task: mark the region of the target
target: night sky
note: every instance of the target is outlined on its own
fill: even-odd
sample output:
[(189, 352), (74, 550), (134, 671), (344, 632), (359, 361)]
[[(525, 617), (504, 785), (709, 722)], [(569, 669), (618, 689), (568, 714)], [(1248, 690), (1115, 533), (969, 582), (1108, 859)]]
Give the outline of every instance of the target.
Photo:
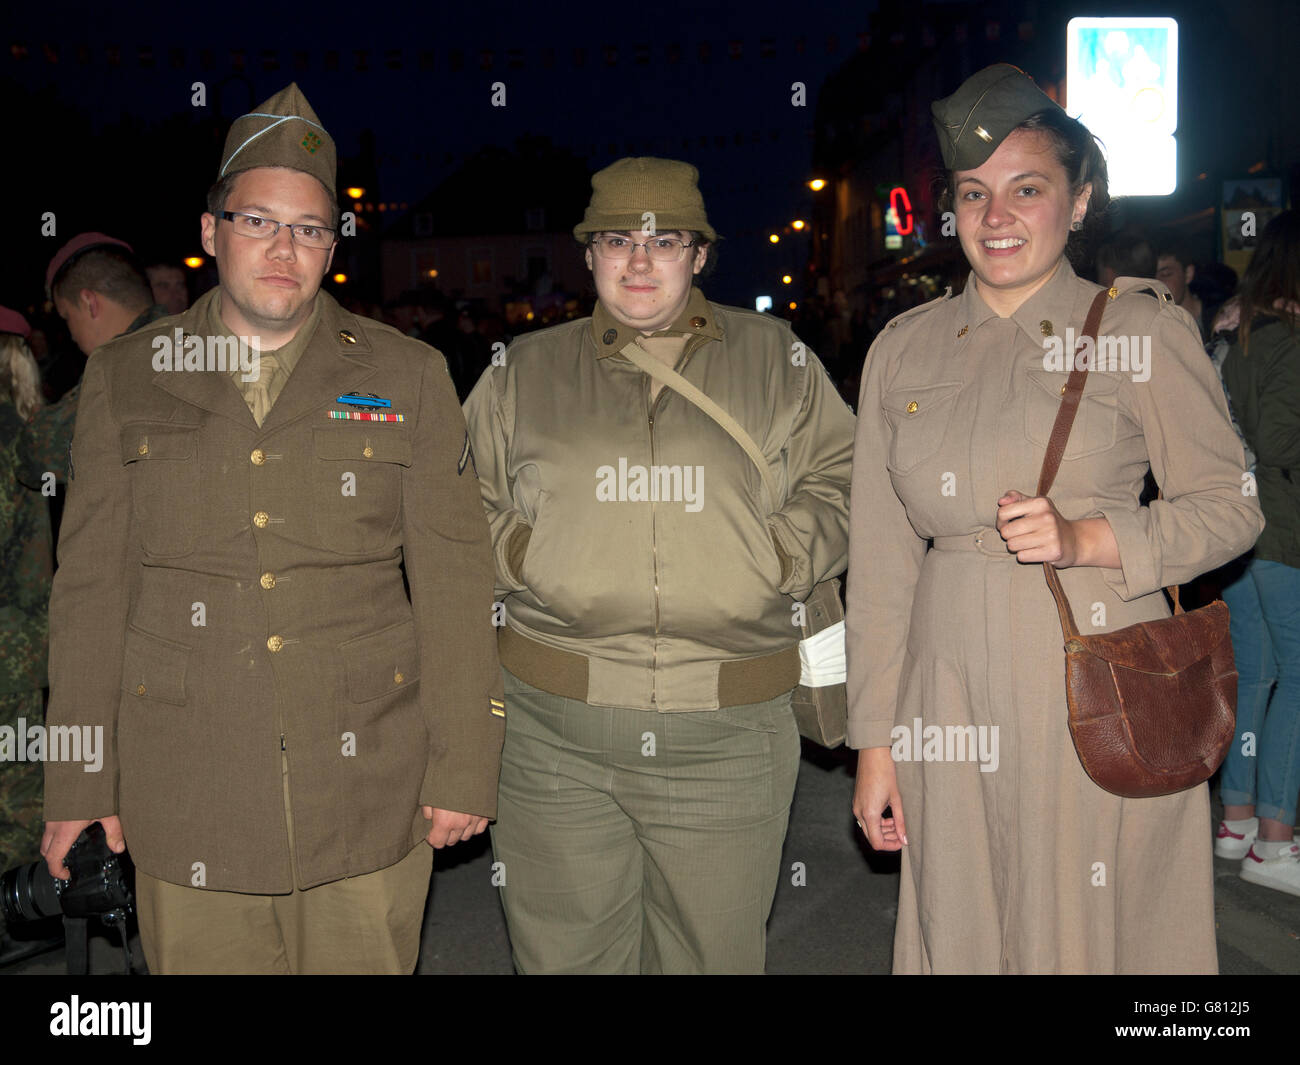
[[(69, 121), (10, 115), (47, 148), (29, 159), (36, 172), (51, 166), (64, 182), (22, 180), (23, 226), (39, 227), (39, 213), (54, 209), (69, 236), (83, 228), (137, 230), (150, 200), (189, 215), (146, 219), (166, 234), (133, 234), (151, 255), (171, 257), (197, 251), (197, 220), (204, 193), (219, 164), (220, 143), (185, 134), (181, 125), (220, 115), (227, 122), (295, 79), (339, 144), (340, 161), (359, 153), (363, 129), (373, 130), (379, 165), (377, 199), (415, 202), (483, 145), (512, 146), (521, 135), (543, 135), (583, 157), (592, 171), (626, 154), (670, 155), (697, 164), (711, 222), (730, 241), (725, 255), (764, 251), (773, 275), (802, 266), (801, 248), (761, 248), (766, 231), (808, 213), (811, 139), (817, 88), (857, 47), (874, 5), (749, 3), (708, 3), (643, 6), (590, 5), (582, 18), (571, 4), (429, 4), (410, 9), (354, 4), (354, 17), (267, 19), (264, 4), (184, 9), (173, 3), (137, 3), (126, 13), (61, 5), (57, 21), (35, 4), (7, 14), (8, 41), (26, 44), (27, 58), (0, 57), (0, 77), (69, 111)], [(88, 136), (126, 128), (143, 133), (170, 121), (167, 148), (122, 153), (108, 142), (85, 157), (74, 147)], [(132, 182), (110, 197), (98, 186), (106, 170), (132, 173)], [(36, 257), (37, 281), (51, 252), (22, 239), (15, 250)], [(208, 86), (207, 115), (190, 106), (191, 84), (201, 80)], [(807, 83), (807, 106), (791, 105), (794, 81)], [(506, 84), (506, 107), (491, 106), (494, 81)], [(232, 66), (231, 49), (244, 49), (244, 72)], [(85, 183), (67, 188), (67, 170), (77, 170)], [(726, 299), (727, 270), (711, 286)], [(263, 50), (273, 53), (279, 69), (263, 69)], [(212, 50), (212, 68), (201, 68), (201, 49)], [(151, 49), (151, 66), (141, 66), (140, 47)], [(325, 69), (329, 51), (337, 52), (337, 70)], [(110, 64), (109, 47), (120, 46), (120, 63)], [(44, 55), (45, 44), (54, 45), (57, 64)], [(173, 50), (181, 50), (181, 69), (173, 68)], [(78, 46), (87, 47), (90, 62), (81, 63)], [(17, 282), (11, 262), (2, 280)]]

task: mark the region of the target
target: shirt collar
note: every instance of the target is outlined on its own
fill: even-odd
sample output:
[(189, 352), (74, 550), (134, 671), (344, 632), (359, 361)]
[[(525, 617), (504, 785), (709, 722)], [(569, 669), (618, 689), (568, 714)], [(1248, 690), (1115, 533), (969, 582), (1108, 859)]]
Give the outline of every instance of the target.
[[(1087, 306), (1080, 307), (1081, 299), (1085, 304), (1092, 298), (1092, 292), (1083, 292), (1078, 284), (1078, 279), (1069, 262), (1063, 256), (1054, 274), (1046, 283), (1018, 307), (1010, 318), (1033, 343), (1041, 345), (1047, 336), (1065, 336), (1067, 328), (1073, 327), (1078, 333), (1082, 328)], [(962, 325), (972, 332), (987, 321), (999, 317), (979, 296), (973, 271), (963, 291), (961, 299)]]
[[(320, 319), (322, 301), (319, 291), (313, 301), (312, 310), (308, 318), (289, 341), (278, 349), (259, 351), (259, 354), (274, 356), (280, 368), (286, 376), (291, 372), (310, 341)], [(208, 305), (204, 329), (213, 336), (231, 336), (230, 328), (221, 317), (220, 312), (222, 293), (218, 287)], [(232, 373), (241, 373), (237, 364)]]
[[(720, 340), (724, 334), (722, 326), (716, 319), (711, 306), (700, 289), (693, 286), (685, 308), (674, 322), (664, 329), (656, 332), (652, 336), (700, 336)], [(598, 300), (591, 319), (591, 335), (600, 358), (616, 354), (630, 342), (643, 335), (640, 330), (620, 322), (611, 314), (602, 302)]]

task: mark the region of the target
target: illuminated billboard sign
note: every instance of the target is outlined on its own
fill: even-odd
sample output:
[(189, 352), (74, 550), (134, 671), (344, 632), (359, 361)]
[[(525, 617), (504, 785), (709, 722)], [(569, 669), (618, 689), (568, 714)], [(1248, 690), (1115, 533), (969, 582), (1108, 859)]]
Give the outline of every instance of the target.
[(1178, 25), (1174, 18), (1077, 17), (1070, 20), (1067, 29), (1067, 110), (1102, 141), (1106, 154), (1111, 195), (1167, 195), (1175, 191), (1177, 179), (1176, 161)]

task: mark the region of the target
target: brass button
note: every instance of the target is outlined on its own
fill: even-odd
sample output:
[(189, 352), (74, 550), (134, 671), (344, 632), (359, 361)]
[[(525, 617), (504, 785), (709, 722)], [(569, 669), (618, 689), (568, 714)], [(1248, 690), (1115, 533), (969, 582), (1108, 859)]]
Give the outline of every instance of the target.
[(988, 144), (992, 142), (992, 136), (983, 126), (977, 125), (974, 129), (975, 134)]
[(404, 676), (400, 671), (394, 673), (394, 683), (401, 685), (400, 684), (404, 681)]
[(959, 338), (964, 337), (968, 332), (968, 325), (963, 325), (963, 327), (958, 331), (957, 336)]
[(983, 542), (983, 538), (982, 534), (977, 535), (974, 542), (976, 546), (982, 546)]
[(694, 316), (690, 321), (690, 325), (694, 328), (703, 328), (707, 323), (706, 318), (699, 316)]
[(1060, 394), (1063, 395), (1065, 394), (1067, 388), (1067, 384), (1062, 384), (1060, 390)]
[(259, 448), (252, 451), (250, 455), (250, 461), (255, 465), (259, 466), (263, 465), (266, 459), (264, 451)]
[(373, 449), (368, 443), (364, 448), (362, 453), (364, 458), (372, 458), (374, 454)]
[(284, 642), (281, 636), (277, 635), (273, 635), (267, 639), (267, 646), (271, 653), (277, 653), (282, 649)]
[(259, 577), (259, 582), (262, 588), (269, 590), (275, 588), (276, 580), (274, 574), (268, 571)]
[(349, 330), (340, 330), (338, 335), (340, 340), (347, 344), (351, 344), (355, 345), (357, 341), (354, 335)]
[(137, 695), (142, 696), (146, 694), (146, 686), (142, 683), (137, 685), (135, 691)]
[(1052, 337), (1054, 334), (1054, 328), (1053, 323), (1049, 320), (1042, 320), (1040, 323), (1040, 332), (1045, 337)]
[(253, 519), (254, 525), (260, 529), (265, 528), (269, 521), (269, 515), (264, 511), (259, 511), (254, 514)]
[(606, 330), (603, 335), (602, 338), (604, 344), (609, 345), (613, 344), (617, 338), (617, 331), (612, 328)]
[(915, 413), (918, 409), (918, 404), (916, 401), (912, 401), (907, 404), (906, 410), (908, 414)]
[(139, 456), (144, 456), (148, 454), (148, 446), (147, 442), (141, 442), (138, 447), (137, 451)]
[(1118, 289), (1115, 287), (1111, 287), (1107, 293), (1109, 299), (1114, 300), (1118, 295)]

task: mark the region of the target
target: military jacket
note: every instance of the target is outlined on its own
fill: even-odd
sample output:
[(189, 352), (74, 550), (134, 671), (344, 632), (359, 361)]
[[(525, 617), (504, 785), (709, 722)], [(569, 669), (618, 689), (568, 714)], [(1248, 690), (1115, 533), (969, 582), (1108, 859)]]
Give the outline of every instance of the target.
[[(260, 430), (228, 371), (166, 368), (162, 356), (197, 334), (213, 291), (184, 313), (105, 346), (90, 360), (82, 386), (51, 609), (51, 723), (102, 726), (109, 738), (103, 771), (89, 774), (72, 764), (46, 764), (48, 821), (120, 815), (128, 846), (140, 869), (174, 883), (245, 892), (278, 893), (374, 871), (398, 861), (428, 832), (421, 804), (492, 817), (505, 709), (491, 621), (493, 559), (463, 418), (441, 356), (385, 325), (348, 314), (325, 292), (317, 329)], [(356, 392), (391, 401), (389, 407), (360, 407)]]

